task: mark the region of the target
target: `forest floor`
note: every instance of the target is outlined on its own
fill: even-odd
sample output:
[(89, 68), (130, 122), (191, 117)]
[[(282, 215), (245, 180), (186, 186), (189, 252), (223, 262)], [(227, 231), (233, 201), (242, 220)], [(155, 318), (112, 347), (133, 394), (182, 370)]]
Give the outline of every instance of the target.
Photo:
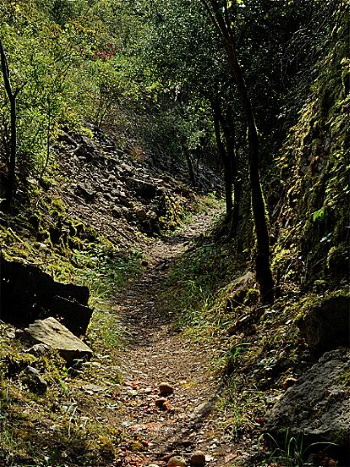
[[(178, 327), (176, 318), (163, 301), (160, 303), (157, 299), (164, 289), (163, 283), (167, 276), (169, 267), (173, 264), (193, 246), (193, 242), (206, 233), (219, 213), (217, 208), (212, 208), (205, 212), (194, 216), (190, 224), (186, 224), (180, 234), (156, 239), (151, 242), (147, 254), (148, 260), (147, 269), (141, 277), (126, 285), (116, 296), (116, 310), (127, 337), (125, 346), (121, 352), (121, 361), (124, 386), (121, 395), (123, 402), (120, 418), (123, 427), (135, 441), (122, 448), (120, 455), (121, 465), (146, 465), (168, 459), (171, 453), (187, 458), (196, 450), (203, 450), (208, 465), (222, 466), (233, 465), (232, 461), (240, 455), (231, 444), (222, 419), (224, 415), (219, 413), (215, 403), (220, 389), (220, 378), (213, 372), (212, 363), (217, 357), (217, 352), (212, 343), (196, 342)], [(168, 383), (174, 393), (163, 397), (158, 386), (163, 382)], [(138, 451), (143, 446), (143, 453)]]

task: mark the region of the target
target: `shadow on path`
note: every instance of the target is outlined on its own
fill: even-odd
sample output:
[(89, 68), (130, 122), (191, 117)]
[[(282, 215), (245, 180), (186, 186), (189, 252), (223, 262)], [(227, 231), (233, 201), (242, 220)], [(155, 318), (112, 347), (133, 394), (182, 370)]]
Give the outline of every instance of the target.
[[(169, 310), (163, 300), (157, 300), (159, 293), (164, 290), (164, 282), (168, 276), (170, 267), (184, 256), (209, 229), (215, 212), (198, 216), (191, 225), (181, 235), (155, 239), (147, 252), (150, 259), (148, 266), (142, 277), (128, 284), (116, 297), (117, 309), (120, 322), (126, 332), (126, 345), (121, 354), (121, 369), (126, 383), (122, 394), (124, 402), (120, 420), (129, 431), (131, 437), (137, 435), (139, 439), (144, 437), (152, 447), (144, 454), (138, 454), (139, 458), (133, 465), (148, 465), (166, 453), (173, 450), (186, 457), (195, 449), (207, 450), (215, 432), (220, 432), (216, 409), (216, 402), (222, 389), (220, 377), (213, 374), (210, 361), (214, 356), (216, 350), (210, 342), (193, 342), (190, 337), (175, 328), (176, 317)], [(167, 397), (168, 408), (163, 410), (156, 404), (160, 397), (158, 387), (163, 380), (174, 387), (174, 393)], [(225, 444), (225, 454), (217, 453), (216, 466), (225, 465), (221, 458), (231, 451), (231, 446)], [(222, 434), (221, 448), (225, 443), (225, 434)], [(122, 466), (130, 465), (127, 461)]]
[[(117, 304), (120, 323), (126, 334), (129, 345), (151, 346), (154, 341), (154, 332), (167, 325), (175, 324), (175, 316), (166, 306), (157, 304), (157, 298), (164, 288), (164, 282), (168, 276), (169, 267), (180, 259), (187, 251), (192, 249), (211, 227), (216, 210), (212, 210), (212, 212), (200, 214), (194, 218), (194, 222), (190, 225), (185, 226), (184, 231), (180, 235), (164, 236), (153, 241), (147, 253), (151, 257), (148, 267), (141, 277), (128, 283), (116, 296), (115, 300)], [(164, 331), (168, 333), (176, 333), (176, 329), (170, 327)]]

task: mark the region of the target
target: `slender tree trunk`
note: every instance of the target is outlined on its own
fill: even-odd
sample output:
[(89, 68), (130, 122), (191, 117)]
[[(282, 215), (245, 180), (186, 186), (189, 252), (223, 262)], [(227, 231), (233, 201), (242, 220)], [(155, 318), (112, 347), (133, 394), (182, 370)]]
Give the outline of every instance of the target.
[(16, 93), (13, 92), (11, 85), (9, 74), (8, 63), (1, 39), (0, 40), (0, 49), (1, 65), (5, 89), (10, 103), (10, 150), (8, 166), (8, 182), (6, 196), (6, 208), (9, 208), (13, 200), (15, 192), (15, 174), (16, 166), (17, 144), (17, 122), (16, 99)]
[(226, 213), (226, 219), (230, 220), (232, 213), (233, 206), (232, 197), (232, 165), (224, 144), (221, 137), (221, 132), (220, 123), (222, 118), (219, 101), (213, 99), (212, 104), (213, 114), (215, 135), (218, 148), (223, 164), (224, 173), (225, 191)]
[(238, 168), (236, 149), (235, 134), (235, 130), (231, 109), (229, 106), (228, 112), (226, 130), (226, 135), (228, 150), (229, 154), (231, 154), (232, 165), (233, 185), (233, 206), (231, 224), (229, 236), (232, 238), (236, 236), (240, 218), (239, 214), (240, 210), (242, 190), (241, 181), (239, 177)]
[(248, 134), (248, 150), (250, 181), (252, 203), (253, 217), (255, 227), (257, 243), (256, 264), (256, 277), (258, 282), (263, 303), (272, 303), (274, 299), (274, 283), (270, 266), (270, 252), (269, 239), (264, 200), (260, 183), (259, 166), (259, 140), (255, 122), (255, 118), (253, 109), (245, 82), (243, 71), (237, 57), (235, 37), (232, 28), (232, 20), (226, 3), (222, 7), (222, 3), (216, 0), (200, 0), (213, 24), (217, 30), (222, 40), (227, 54), (228, 60), (237, 88), (247, 126)]
[(51, 134), (51, 103), (49, 95), (47, 98), (48, 112), (48, 118), (46, 132), (46, 157), (45, 162), (39, 177), (39, 182), (41, 183), (43, 179), (43, 177), (46, 171), (49, 164), (50, 154)]
[[(186, 161), (187, 164), (190, 181), (193, 187), (197, 186), (196, 185), (196, 179), (192, 161), (188, 147), (186, 138), (185, 136), (180, 134), (179, 137), (180, 142)], [(185, 118), (185, 112), (181, 104), (180, 104), (178, 108), (180, 114), (182, 118)]]
[(193, 165), (189, 151), (187, 145), (182, 140), (181, 144), (185, 158), (187, 163), (189, 176), (191, 184), (194, 188), (196, 185), (196, 180)]
[(235, 176), (233, 183), (233, 196), (234, 200), (232, 214), (231, 224), (230, 228), (229, 237), (232, 238), (236, 237), (240, 220), (241, 220), (240, 215), (240, 208), (241, 202), (242, 188), (240, 180), (236, 177)]
[[(222, 118), (222, 122), (221, 122), (225, 138), (227, 155), (230, 165), (229, 169), (231, 174), (230, 185), (231, 193), (233, 183), (233, 206), (230, 218), (231, 226), (229, 236), (234, 237), (237, 231), (239, 220), (239, 214), (241, 195), (241, 186), (238, 174), (238, 168), (236, 152), (235, 133), (235, 127), (232, 113), (232, 109), (230, 105), (227, 105), (226, 118)], [(231, 198), (232, 200), (232, 193)]]
[(230, 64), (236, 79), (236, 83), (246, 120), (248, 133), (248, 150), (250, 181), (253, 215), (257, 242), (256, 265), (256, 275), (260, 288), (262, 299), (264, 303), (271, 303), (274, 299), (274, 283), (270, 266), (270, 248), (265, 206), (260, 180), (259, 167), (260, 154), (259, 147), (259, 139), (255, 123), (254, 114), (244, 79), (242, 70), (237, 58), (234, 43), (226, 44)]

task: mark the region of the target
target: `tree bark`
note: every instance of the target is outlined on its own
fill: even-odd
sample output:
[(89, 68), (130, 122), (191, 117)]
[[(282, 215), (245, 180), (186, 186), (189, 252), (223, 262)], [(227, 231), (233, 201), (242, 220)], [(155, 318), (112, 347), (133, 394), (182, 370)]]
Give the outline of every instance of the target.
[(256, 260), (256, 277), (259, 284), (260, 292), (263, 303), (272, 303), (274, 300), (274, 283), (270, 266), (270, 251), (269, 238), (264, 200), (260, 182), (259, 165), (260, 154), (259, 151), (259, 139), (255, 121), (254, 111), (250, 100), (244, 77), (243, 71), (237, 57), (236, 47), (236, 43), (227, 6), (223, 8), (217, 0), (200, 0), (213, 24), (218, 32), (222, 40), (227, 54), (228, 60), (237, 88), (247, 126), (248, 136), (248, 152), (251, 194), (253, 217), (255, 228), (257, 244)]
[(260, 153), (259, 146), (259, 139), (255, 121), (254, 114), (244, 79), (242, 70), (237, 58), (234, 44), (231, 43), (226, 46), (231, 67), (234, 73), (243, 111), (245, 115), (248, 132), (248, 152), (252, 207), (257, 242), (256, 263), (256, 277), (259, 284), (262, 299), (263, 303), (272, 303), (274, 299), (274, 283), (270, 266), (270, 246), (264, 200), (260, 181), (259, 166)]
[[(221, 121), (226, 143), (226, 151), (230, 166), (229, 168), (231, 176), (230, 183), (232, 193), (232, 190), (232, 183), (233, 185), (233, 206), (230, 218), (231, 226), (229, 234), (230, 238), (234, 237), (237, 231), (239, 220), (239, 215), (241, 196), (241, 185), (238, 174), (238, 168), (236, 151), (235, 132), (235, 127), (232, 112), (232, 108), (228, 104), (225, 118), (222, 118), (222, 123)], [(231, 195), (232, 200), (232, 194)]]
[(193, 164), (191, 158), (190, 153), (187, 146), (185, 142), (182, 141), (181, 143), (183, 152), (184, 153), (187, 164), (189, 177), (191, 184), (194, 187), (196, 187), (196, 179), (194, 171)]
[(16, 93), (13, 92), (10, 80), (8, 64), (4, 48), (0, 38), (0, 51), (1, 65), (5, 89), (10, 103), (10, 150), (8, 164), (8, 183), (6, 193), (5, 205), (8, 210), (13, 200), (15, 192), (15, 179), (17, 147), (17, 121), (16, 98)]
[(238, 172), (238, 167), (236, 150), (235, 129), (231, 106), (228, 106), (227, 111), (226, 119), (222, 123), (225, 136), (227, 150), (231, 163), (232, 178), (233, 188), (233, 206), (231, 218), (231, 223), (229, 235), (232, 238), (236, 236), (240, 218), (239, 217), (242, 190), (241, 183)]
[(220, 105), (218, 100), (212, 100), (213, 117), (214, 121), (214, 127), (217, 145), (222, 160), (224, 172), (225, 191), (226, 213), (226, 219), (228, 222), (231, 218), (233, 208), (232, 195), (232, 182), (233, 178), (232, 171), (232, 165), (228, 154), (224, 144), (221, 137), (221, 131), (220, 124), (223, 118), (221, 112)]

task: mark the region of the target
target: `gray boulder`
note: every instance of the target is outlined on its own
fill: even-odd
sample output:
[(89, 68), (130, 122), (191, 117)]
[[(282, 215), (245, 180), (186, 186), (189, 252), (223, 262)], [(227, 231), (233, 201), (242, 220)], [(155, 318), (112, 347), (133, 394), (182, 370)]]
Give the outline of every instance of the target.
[(268, 422), (266, 426), (266, 431), (276, 437), (283, 436), (287, 429), (291, 429), (292, 435), (304, 435), (304, 445), (323, 442), (337, 444), (340, 458), (340, 465), (348, 465), (350, 452), (350, 349), (339, 349), (324, 354), (320, 359), (309, 371), (299, 378), (296, 384), (288, 389), (282, 397), (275, 405), (268, 417)]
[(40, 343), (44, 344), (58, 351), (61, 356), (69, 363), (76, 359), (89, 359), (92, 355), (92, 351), (88, 346), (54, 318), (50, 317), (43, 320), (38, 320), (25, 329), (21, 339), (28, 340), (35, 344)]
[(152, 181), (153, 180), (149, 181), (136, 178), (131, 178), (126, 181), (126, 184), (129, 189), (134, 191), (136, 195), (142, 198), (147, 199), (152, 199), (156, 196), (158, 188)]

